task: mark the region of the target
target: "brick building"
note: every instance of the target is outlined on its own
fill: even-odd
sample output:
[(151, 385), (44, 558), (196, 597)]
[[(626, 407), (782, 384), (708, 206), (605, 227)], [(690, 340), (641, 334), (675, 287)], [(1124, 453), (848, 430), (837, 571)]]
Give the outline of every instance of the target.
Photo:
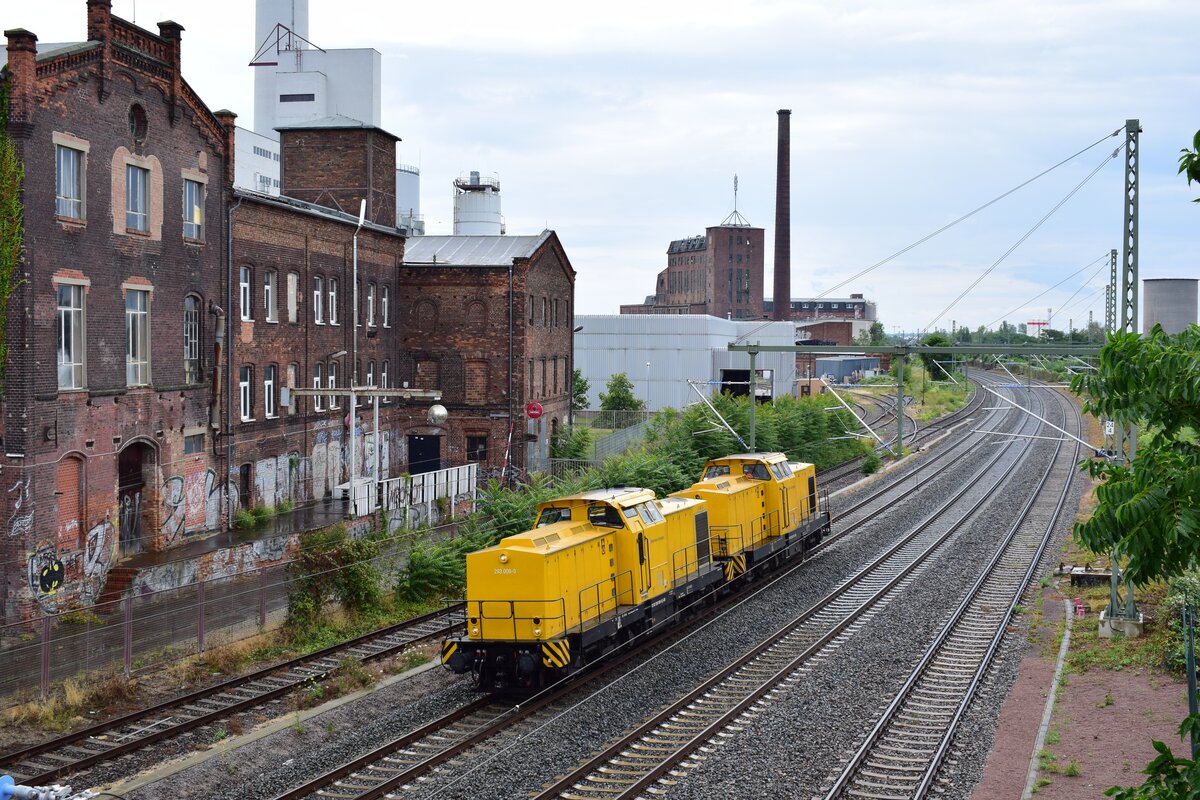
[(621, 305), (620, 314), (701, 314), (734, 319), (757, 319), (763, 316), (763, 277), (764, 229), (752, 227), (736, 212), (719, 225), (707, 228), (705, 235), (671, 241), (667, 253), (667, 267), (657, 274), (655, 292), (640, 304)]
[[(545, 467), (550, 441), (561, 425), (567, 424), (574, 366), (572, 351), (574, 271), (556, 234), (548, 230), (537, 236), (421, 236), (409, 240), (399, 279), (401, 312), (404, 326), (399, 375), (415, 387), (440, 386), (451, 426), (445, 431), (433, 430), (416, 420), (406, 430), (409, 459), (418, 447), (425, 458), (479, 461), (491, 474), (508, 465), (533, 471)], [(531, 402), (542, 407), (541, 417), (531, 420), (525, 410)]]
[[(491, 467), (537, 468), (546, 456), (550, 433), (569, 410), (574, 272), (554, 232), (528, 237), (429, 237), (433, 252), (409, 254), (395, 213), (395, 136), (373, 125), (336, 116), (281, 130), (283, 197), (233, 189), (235, 114), (210, 111), (180, 76), (181, 25), (164, 21), (155, 34), (111, 15), (111, 0), (87, 0), (87, 42), (39, 49), (34, 33), (8, 30), (7, 64), (0, 76), (11, 98), (4, 128), (23, 167), (24, 254), (7, 307), (7, 357), (3, 401), (5, 535), (0, 538), (0, 619), (17, 619), (95, 601), (118, 560), (140, 550), (164, 550), (228, 526), (234, 508), (320, 501), (349, 479), (350, 430), (355, 431), (355, 474), (383, 477), (480, 461)], [(361, 386), (423, 388), (442, 395), (450, 418), (435, 428), (427, 421), (428, 400), (390, 399), (380, 405), (379, 432), (365, 403), (350, 428), (344, 391), (352, 381)], [(535, 423), (524, 415), (531, 397), (542, 403), (546, 414)], [(287, 388), (327, 388), (327, 396), (295, 397)], [(354, 326), (354, 274), (356, 230), (359, 326)], [(366, 222), (358, 229), (358, 203), (366, 199)]]
[(86, 42), (37, 50), (37, 36), (23, 29), (7, 30), (7, 63), (3, 78), (10, 96), (6, 131), (24, 168), (24, 262), (18, 266), (7, 308), (7, 345), (3, 416), (6, 528), (0, 566), (4, 618), (35, 602), (48, 610), (96, 599), (111, 563), (126, 553), (172, 545), (184, 529), (219, 525), (222, 473), (214, 456), (211, 417), (213, 303), (219, 305), (224, 243), (223, 188), (230, 171), (228, 138), (221, 123), (180, 76), (181, 25), (164, 21), (156, 34), (112, 16), (109, 0), (88, 0)]

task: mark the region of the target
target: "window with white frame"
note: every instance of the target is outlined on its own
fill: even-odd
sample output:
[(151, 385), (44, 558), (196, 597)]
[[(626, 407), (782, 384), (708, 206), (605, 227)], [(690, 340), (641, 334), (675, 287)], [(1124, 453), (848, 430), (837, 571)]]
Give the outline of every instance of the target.
[(252, 320), (251, 284), (251, 268), (248, 266), (243, 266), (239, 268), (239, 294), (240, 316), (241, 320)]
[(338, 367), (338, 362), (332, 360), (328, 365), (327, 388), (332, 392), (328, 396), (329, 408), (334, 409), (339, 408), (338, 396), (331, 390), (337, 389)]
[(376, 311), (376, 283), (368, 283), (367, 290), (367, 327), (376, 327), (375, 309)]
[[(294, 390), (297, 387), (299, 378), (299, 365), (296, 363), (292, 363), (287, 366), (286, 379), (286, 385), (289, 390)], [(291, 391), (289, 391), (289, 404), (286, 408), (286, 415), (294, 415), (297, 409), (298, 399)]]
[(376, 365), (375, 361), (368, 361), (366, 376), (366, 385), (371, 388), (375, 388), (375, 369)]
[(57, 332), (57, 357), (58, 389), (77, 389), (84, 388), (84, 361), (85, 351), (84, 306), (85, 286), (59, 283), (56, 290), (57, 298), (56, 328)]
[[(389, 359), (385, 359), (381, 362), (380, 383), (380, 388), (389, 389)], [(380, 399), (382, 403), (387, 403), (391, 402), (391, 398), (386, 396)]]
[(56, 212), (58, 216), (76, 219), (84, 219), (84, 193), (85, 153), (78, 149), (56, 144)]
[(149, 232), (149, 204), (148, 200), (149, 170), (131, 164), (126, 166), (126, 230)]
[(243, 422), (252, 420), (252, 376), (253, 368), (248, 365), (243, 365), (239, 367), (239, 400), (240, 418)]
[(127, 289), (125, 293), (126, 303), (127, 353), (127, 386), (149, 385), (150, 381), (149, 291), (143, 290)]
[(315, 324), (324, 324), (323, 307), (324, 291), (323, 278), (320, 276), (314, 276), (313, 281), (313, 298), (314, 320)]
[(386, 328), (390, 327), (389, 310), (390, 289), (388, 285), (384, 285), (381, 289), (380, 308), (382, 327)]
[(184, 382), (188, 384), (196, 384), (200, 382), (200, 299), (194, 295), (188, 295), (185, 299), (183, 320), (184, 352)]
[(274, 270), (266, 270), (264, 273), (264, 284), (263, 291), (265, 318), (267, 322), (277, 322), (277, 272)]
[(288, 322), (294, 324), (298, 322), (299, 284), (299, 274), (295, 272), (289, 272), (287, 275), (286, 289), (287, 293), (287, 304)]
[(277, 382), (278, 378), (276, 365), (272, 364), (264, 367), (263, 372), (263, 382), (264, 412), (266, 418), (275, 418), (277, 415), (276, 394)]
[(338, 282), (337, 278), (330, 277), (328, 284), (328, 314), (329, 324), (334, 325), (338, 325), (338, 308), (337, 304)]
[(203, 238), (204, 186), (201, 182), (189, 179), (183, 179), (183, 236), (190, 239), (199, 240)]
[[(313, 382), (313, 389), (321, 389), (323, 381), (323, 365), (320, 361), (314, 365)], [(324, 395), (313, 395), (313, 410), (319, 412), (324, 410), (323, 399)]]

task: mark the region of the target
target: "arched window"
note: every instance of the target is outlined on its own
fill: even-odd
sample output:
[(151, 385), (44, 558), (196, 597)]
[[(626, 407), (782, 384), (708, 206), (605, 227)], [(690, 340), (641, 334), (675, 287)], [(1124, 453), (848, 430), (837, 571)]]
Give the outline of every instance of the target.
[(275, 364), (269, 364), (264, 367), (263, 372), (263, 381), (264, 385), (263, 392), (265, 417), (274, 419), (277, 415), (277, 403), (278, 369)]
[(278, 289), (277, 272), (274, 270), (267, 270), (264, 274), (264, 279), (263, 294), (264, 300), (265, 318), (267, 322), (277, 322), (277, 293)]
[(200, 335), (201, 313), (200, 315), (201, 299), (195, 295), (189, 295), (185, 297), (183, 323), (183, 340), (184, 382), (188, 384), (196, 384), (201, 382)]
[(315, 324), (324, 324), (324, 317), (323, 313), (324, 303), (324, 284), (322, 276), (314, 276), (313, 281), (313, 300), (314, 320)]

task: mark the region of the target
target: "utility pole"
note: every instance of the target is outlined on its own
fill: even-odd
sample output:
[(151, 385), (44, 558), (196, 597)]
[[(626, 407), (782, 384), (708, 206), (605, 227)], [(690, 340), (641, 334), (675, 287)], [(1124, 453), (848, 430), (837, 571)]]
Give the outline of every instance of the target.
[[(1120, 291), (1116, 298), (1117, 331), (1123, 333), (1138, 333), (1138, 258), (1139, 186), (1139, 147), (1140, 121), (1130, 118), (1126, 123), (1123, 243)], [(1111, 554), (1110, 602), (1101, 619), (1100, 636), (1111, 636), (1118, 628), (1127, 635), (1141, 635), (1142, 619), (1134, 601), (1133, 590), (1120, 565), (1120, 553), (1115, 550)], [(1116, 437), (1114, 459), (1118, 463), (1130, 464), (1136, 455), (1136, 422), (1118, 422), (1114, 429)]]
[(756, 452), (756, 440), (755, 436), (756, 416), (756, 403), (755, 394), (756, 386), (755, 375), (757, 350), (749, 350), (750, 386), (749, 423), (749, 448), (750, 452)]

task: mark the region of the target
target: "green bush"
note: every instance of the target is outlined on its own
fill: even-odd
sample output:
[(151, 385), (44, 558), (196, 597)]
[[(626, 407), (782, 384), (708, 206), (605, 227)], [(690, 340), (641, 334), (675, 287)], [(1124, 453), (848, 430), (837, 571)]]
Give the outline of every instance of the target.
[(276, 508), (276, 514), (284, 514), (289, 513), (294, 510), (295, 504), (291, 499), (280, 502)]
[(259, 525), (264, 524), (275, 515), (275, 511), (272, 507), (265, 505), (256, 505), (251, 511), (255, 521), (255, 524)]
[(326, 604), (335, 598), (350, 613), (360, 616), (371, 615), (380, 612), (382, 599), (382, 577), (374, 562), (380, 551), (380, 542), (377, 536), (351, 538), (343, 525), (304, 534), (301, 538), (299, 555), (289, 566), (290, 578), (286, 626), (297, 632), (310, 631), (317, 623)]
[(257, 523), (257, 519), (251, 512), (244, 509), (239, 509), (235, 512), (234, 521), (234, 527), (238, 529), (246, 529), (253, 528)]
[(873, 449), (862, 462), (861, 468), (863, 475), (871, 475), (877, 472), (881, 466), (881, 459), (878, 453)]

